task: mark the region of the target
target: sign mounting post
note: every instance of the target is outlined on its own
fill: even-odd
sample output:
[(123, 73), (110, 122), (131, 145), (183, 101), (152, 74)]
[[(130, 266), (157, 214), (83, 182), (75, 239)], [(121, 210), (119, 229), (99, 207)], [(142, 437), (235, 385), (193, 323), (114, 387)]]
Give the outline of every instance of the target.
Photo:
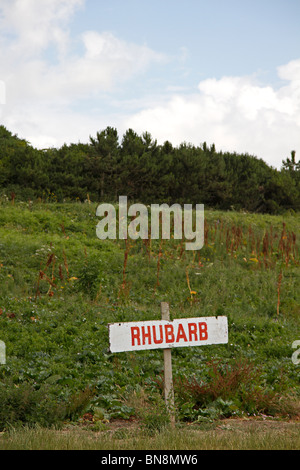
[[(166, 348), (168, 349), (164, 349), (164, 391), (165, 401), (170, 417), (171, 425), (174, 426), (175, 424), (175, 415), (174, 392), (173, 382), (172, 367), (172, 363), (171, 348)], [(170, 321), (169, 304), (166, 302), (161, 302), (161, 312), (162, 320)]]
[(221, 316), (175, 319), (170, 322), (169, 305), (167, 302), (161, 302), (161, 320), (130, 322), (109, 324), (109, 340), (111, 352), (135, 351), (151, 349), (164, 349), (164, 392), (166, 405), (170, 415), (171, 425), (175, 424), (174, 390), (173, 385), (171, 349), (177, 347), (187, 347), (228, 343), (228, 326), (227, 317)]

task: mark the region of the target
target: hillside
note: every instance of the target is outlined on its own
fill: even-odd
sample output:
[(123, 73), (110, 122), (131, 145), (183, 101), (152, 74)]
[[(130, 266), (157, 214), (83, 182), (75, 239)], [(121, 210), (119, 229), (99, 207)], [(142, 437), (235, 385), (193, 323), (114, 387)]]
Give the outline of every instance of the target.
[[(202, 421), (233, 416), (265, 415), (283, 417), (299, 417), (299, 366), (292, 359), (294, 341), (299, 340), (300, 302), (299, 239), (299, 214), (287, 214), (282, 216), (206, 210), (205, 245), (200, 251), (190, 252), (183, 249), (182, 240), (113, 240), (99, 240), (96, 236), (96, 204), (92, 202), (63, 203), (8, 200), (2, 197), (0, 201), (0, 340), (6, 344), (6, 364), (0, 365), (0, 430), (19, 422), (47, 426), (71, 420), (80, 422), (90, 416), (94, 427), (102, 427), (105, 420), (138, 418), (159, 428), (166, 420), (161, 390), (163, 371), (162, 351), (158, 350), (111, 354), (108, 349), (108, 323), (117, 322), (160, 319), (160, 301), (168, 301), (172, 318), (227, 315), (229, 327), (229, 342), (225, 345), (177, 348), (172, 353), (177, 419), (181, 421)], [(141, 397), (149, 404), (142, 410), (137, 406)]]

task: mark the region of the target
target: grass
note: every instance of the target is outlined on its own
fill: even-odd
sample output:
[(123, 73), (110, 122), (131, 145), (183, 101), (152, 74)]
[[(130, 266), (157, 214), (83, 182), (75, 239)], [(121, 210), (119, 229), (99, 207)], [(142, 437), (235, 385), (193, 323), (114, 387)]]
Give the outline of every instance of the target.
[[(90, 415), (93, 420), (94, 433), (104, 425), (103, 421), (138, 419), (161, 438), (165, 423), (161, 386), (163, 374), (162, 352), (158, 350), (113, 354), (109, 352), (107, 323), (160, 319), (160, 301), (169, 301), (171, 318), (222, 315), (228, 316), (229, 344), (194, 348), (175, 348), (172, 353), (177, 425), (194, 422), (196, 426), (209, 424), (228, 418), (244, 418), (266, 415), (278, 419), (297, 419), (299, 415), (299, 365), (292, 363), (293, 342), (299, 339), (300, 310), (299, 231), (300, 214), (276, 216), (206, 210), (205, 245), (199, 252), (186, 252), (182, 240), (108, 240), (100, 241), (96, 236), (96, 203), (76, 203), (8, 202), (0, 199), (0, 340), (6, 344), (6, 364), (0, 365), (0, 430), (5, 431), (0, 444), (9, 443), (12, 435), (6, 430), (21, 426), (43, 426), (39, 431), (27, 429), (25, 434), (33, 439), (48, 427), (82, 422), (83, 416)], [(235, 439), (242, 441), (245, 436), (239, 431)], [(175, 431), (182, 437), (185, 431), (179, 427)], [(215, 430), (219, 446), (223, 438)], [(189, 438), (195, 435), (189, 431)]]
[(197, 426), (181, 426), (174, 429), (166, 428), (157, 433), (142, 432), (138, 429), (130, 429), (121, 427), (110, 430), (94, 432), (80, 428), (67, 428), (61, 431), (41, 428), (16, 430), (8, 431), (0, 436), (0, 450), (96, 450), (111, 451), (132, 450), (136, 451), (143, 450), (153, 451), (166, 450), (172, 451), (211, 450), (299, 450), (300, 442), (299, 423), (255, 420), (228, 420), (226, 421), (218, 422), (208, 428)]

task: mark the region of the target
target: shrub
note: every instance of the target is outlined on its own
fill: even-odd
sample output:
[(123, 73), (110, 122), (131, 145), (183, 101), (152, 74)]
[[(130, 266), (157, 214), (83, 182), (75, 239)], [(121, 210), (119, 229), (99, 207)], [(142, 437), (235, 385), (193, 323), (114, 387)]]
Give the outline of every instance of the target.
[(9, 426), (14, 426), (25, 425), (33, 426), (38, 424), (45, 427), (61, 424), (65, 416), (66, 410), (64, 404), (58, 402), (54, 399), (48, 386), (43, 386), (38, 389), (35, 388), (33, 384), (28, 383), (24, 383), (16, 385), (10, 382), (2, 382), (0, 385), (0, 430), (2, 431)]
[[(179, 402), (179, 414), (182, 407), (186, 420), (190, 417), (194, 419), (197, 414), (205, 414), (207, 409), (209, 410), (213, 409), (215, 415), (226, 417), (243, 412), (250, 414), (254, 414), (262, 412), (267, 413), (274, 409), (274, 403), (276, 400), (276, 394), (271, 390), (266, 390), (260, 380), (261, 374), (260, 370), (256, 368), (252, 362), (245, 361), (237, 361), (232, 364), (225, 364), (220, 361), (213, 361), (208, 363), (208, 375), (206, 380), (199, 380), (195, 377), (192, 378), (182, 377), (175, 381), (175, 387)], [(190, 416), (186, 411), (190, 410)], [(189, 404), (188, 408), (185, 403)]]

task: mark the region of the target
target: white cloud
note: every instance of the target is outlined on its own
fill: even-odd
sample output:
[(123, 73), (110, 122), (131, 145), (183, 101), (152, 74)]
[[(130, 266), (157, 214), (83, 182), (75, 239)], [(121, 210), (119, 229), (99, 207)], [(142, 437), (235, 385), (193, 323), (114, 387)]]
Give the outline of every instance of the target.
[[(147, 68), (153, 62), (159, 62), (165, 59), (163, 55), (155, 52), (146, 46), (141, 46), (121, 40), (109, 32), (86, 31), (79, 38), (83, 47), (83, 52), (79, 55), (71, 52), (71, 40), (67, 26), (76, 8), (84, 4), (84, 0), (4, 0), (0, 8), (3, 16), (1, 21), (2, 33), (0, 40), (1, 47), (0, 56), (2, 67), (0, 78), (6, 81), (11, 102), (38, 99), (53, 101), (58, 98), (76, 100), (79, 95), (86, 96), (98, 91), (102, 92), (112, 89), (115, 84), (128, 79)], [(47, 47), (56, 46), (56, 56), (58, 60), (52, 64), (47, 55)], [(11, 38), (11, 30), (14, 34)]]
[[(85, 5), (85, 0), (0, 0), (0, 85), (5, 88), (5, 104), (0, 103), (1, 122), (10, 130), (25, 138), (38, 147), (57, 146), (67, 142), (87, 141), (89, 135), (108, 125), (116, 126), (120, 133), (131, 127), (137, 132), (149, 131), (160, 143), (168, 139), (176, 146), (185, 141), (198, 145), (202, 142), (215, 143), (218, 150), (244, 152), (259, 156), (274, 166), (280, 167), (281, 161), (289, 155), (291, 150), (300, 151), (300, 58), (278, 67), (278, 76), (283, 82), (278, 89), (258, 83), (254, 77), (232, 76), (202, 80), (194, 94), (188, 94), (184, 83), (170, 83), (165, 96), (153, 91), (140, 97), (121, 99), (120, 95), (113, 96), (113, 90), (121, 90), (120, 85), (131, 80), (133, 90), (136, 84), (133, 80), (155, 64), (165, 63), (168, 58), (146, 46), (125, 41), (108, 31), (85, 31), (74, 41), (81, 46), (77, 53), (69, 29), (72, 16)], [(183, 46), (177, 59), (182, 65), (186, 60), (190, 50)], [(87, 103), (94, 102), (94, 109), (88, 109)], [(110, 109), (107, 108), (109, 91), (111, 97)]]
[(87, 31), (82, 36), (82, 40), (85, 47), (85, 52), (83, 56), (74, 59), (64, 65), (63, 69), (68, 82), (67, 87), (74, 86), (81, 90), (98, 91), (96, 90), (104, 91), (111, 90), (116, 84), (132, 77), (136, 74), (143, 71), (152, 63), (164, 60), (163, 55), (156, 53), (146, 46), (141, 46), (121, 40), (109, 32), (99, 33), (95, 31)]
[[(76, 105), (78, 110), (81, 101), (112, 90), (118, 85), (144, 71), (152, 64), (164, 61), (165, 57), (146, 46), (127, 42), (108, 32), (86, 31), (74, 40), (81, 45), (80, 52), (74, 52), (73, 41), (68, 28), (72, 16), (78, 8), (83, 7), (86, 0), (1, 0), (0, 11), (0, 78), (6, 86), (6, 104), (0, 111), (2, 121), (11, 130), (26, 138), (34, 145), (45, 147), (50, 144), (57, 145), (69, 141), (76, 141), (83, 135), (82, 130), (93, 122), (90, 114), (85, 111), (72, 113), (72, 106)], [(101, 122), (106, 127), (107, 116), (97, 116), (97, 131)], [(86, 140), (93, 131), (94, 124), (86, 134)], [(54, 54), (49, 55), (49, 48), (54, 48)]]
[(252, 154), (264, 159), (268, 164), (280, 168), (282, 159), (288, 157), (291, 150), (300, 149), (300, 59), (291, 62), (278, 68), (278, 76), (288, 82), (277, 90), (269, 86), (263, 86), (257, 83), (253, 77), (224, 77), (218, 80), (213, 78), (200, 81), (198, 88), (199, 92), (192, 95), (184, 94), (173, 95), (171, 99), (162, 105), (146, 109), (128, 118), (126, 122), (127, 127), (132, 127), (138, 132), (148, 131), (160, 142), (170, 140), (175, 146), (185, 141), (198, 145), (205, 140), (208, 144), (215, 143), (218, 150), (239, 152)]
[(14, 38), (10, 44), (10, 51), (20, 58), (27, 58), (41, 52), (51, 43), (55, 43), (60, 50), (65, 49), (68, 37), (67, 24), (77, 8), (84, 6), (85, 0), (1, 0), (1, 10), (2, 16), (0, 22), (2, 33)]

